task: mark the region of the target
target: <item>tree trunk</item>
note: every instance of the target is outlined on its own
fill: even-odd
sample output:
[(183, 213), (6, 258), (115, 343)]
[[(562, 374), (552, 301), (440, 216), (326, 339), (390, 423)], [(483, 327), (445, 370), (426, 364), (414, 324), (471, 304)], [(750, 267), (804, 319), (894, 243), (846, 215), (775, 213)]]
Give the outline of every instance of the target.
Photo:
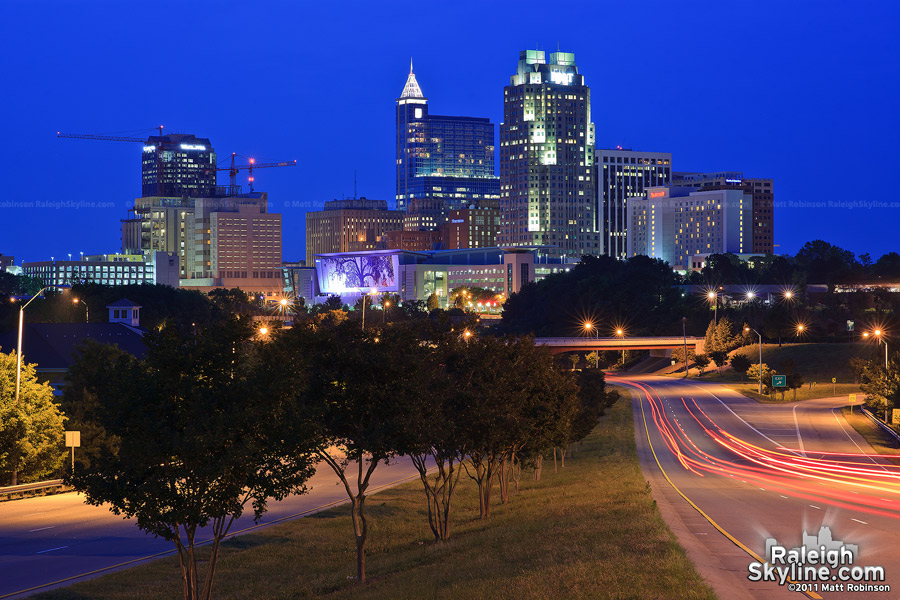
[(555, 446), (553, 448), (554, 468), (554, 473), (558, 473), (557, 462), (557, 450)]
[(534, 471), (534, 479), (539, 482), (541, 479), (542, 468), (543, 458), (542, 454), (537, 457), (536, 465)]
[(560, 456), (561, 468), (565, 468), (566, 447), (562, 446), (561, 448), (560, 446)]

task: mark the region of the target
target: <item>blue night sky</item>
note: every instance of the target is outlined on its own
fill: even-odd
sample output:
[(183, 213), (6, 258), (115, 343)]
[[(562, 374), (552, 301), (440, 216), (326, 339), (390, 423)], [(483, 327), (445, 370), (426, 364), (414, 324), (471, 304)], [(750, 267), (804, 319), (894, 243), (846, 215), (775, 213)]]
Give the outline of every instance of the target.
[[(898, 136), (900, 129), (900, 1), (600, 2), (177, 2), (4, 0), (0, 6), (4, 88), (0, 101), (8, 140), (0, 147), (4, 192), (0, 198), (0, 253), (15, 255), (18, 261), (118, 251), (120, 245), (119, 222), (140, 192), (140, 144), (56, 139), (55, 132), (145, 134), (155, 126), (209, 138), (223, 163), (233, 152), (263, 160), (298, 159), (298, 167), (258, 171), (255, 189), (268, 192), (273, 212), (283, 213), (285, 260), (304, 256), (304, 212), (321, 208), (324, 201), (353, 195), (354, 168), (358, 174), (358, 195), (392, 200), (394, 195), (394, 103), (405, 83), (410, 57), (433, 114), (486, 116), (500, 129), (503, 92), (522, 48), (571, 51), (591, 90), (598, 146), (672, 152), (675, 171), (741, 170), (748, 176), (775, 178), (776, 253), (793, 253), (807, 241), (819, 238), (874, 257), (900, 248), (896, 233), (900, 220)], [(829, 204), (874, 202), (881, 207), (841, 208)]]

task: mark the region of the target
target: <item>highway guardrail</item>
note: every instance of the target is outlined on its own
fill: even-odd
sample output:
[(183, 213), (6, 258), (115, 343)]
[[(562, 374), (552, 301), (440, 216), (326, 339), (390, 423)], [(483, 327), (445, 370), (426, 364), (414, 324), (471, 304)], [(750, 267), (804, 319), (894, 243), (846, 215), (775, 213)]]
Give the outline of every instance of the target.
[(900, 435), (895, 431), (880, 420), (876, 417), (868, 410), (864, 406), (860, 405), (862, 412), (872, 420), (876, 424), (892, 436), (900, 443)]
[(43, 495), (68, 491), (70, 488), (64, 484), (61, 478), (56, 480), (52, 480), (5, 487), (0, 487), (0, 501), (22, 498), (29, 496), (39, 495)]

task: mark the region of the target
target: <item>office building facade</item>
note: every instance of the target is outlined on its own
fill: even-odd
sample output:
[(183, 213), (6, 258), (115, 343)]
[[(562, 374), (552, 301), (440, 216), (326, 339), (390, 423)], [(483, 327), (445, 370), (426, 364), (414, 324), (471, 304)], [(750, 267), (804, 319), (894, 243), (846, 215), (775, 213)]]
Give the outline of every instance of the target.
[(674, 185), (695, 187), (702, 190), (731, 189), (739, 189), (751, 194), (753, 206), (752, 225), (752, 246), (749, 252), (756, 254), (774, 254), (774, 188), (772, 179), (760, 178), (745, 178), (741, 172), (723, 172), (709, 173), (675, 172), (672, 181)]
[(211, 197), (216, 195), (216, 154), (208, 139), (195, 137), (189, 134), (170, 134), (161, 136), (150, 136), (144, 146), (142, 154), (142, 196), (177, 197), (193, 198), (198, 197)]
[(498, 242), (504, 246), (550, 246), (548, 253), (555, 256), (577, 258), (585, 254), (599, 254), (602, 249), (597, 224), (594, 173), (594, 125), (591, 121), (590, 90), (578, 70), (572, 53), (560, 52), (550, 53), (548, 59), (543, 51), (521, 51), (516, 71), (504, 91), (504, 118), (500, 133), (501, 210), (505, 221)]
[(481, 208), (470, 208), (451, 211), (448, 222), (443, 226), (443, 242), (446, 249), (480, 248), (496, 246), (498, 234), (502, 226), (501, 213), (499, 209)]
[(675, 270), (687, 270), (691, 268), (691, 257), (702, 254), (723, 253), (746, 254), (751, 246), (752, 195), (741, 190), (697, 190), (692, 187), (648, 187), (643, 196), (628, 198), (628, 214), (627, 257), (642, 255), (663, 259)]
[(323, 211), (314, 211), (306, 213), (306, 259), (309, 263), (316, 254), (370, 250), (384, 248), (385, 236), (389, 231), (404, 229), (403, 211), (389, 210), (386, 200), (371, 200), (364, 198), (326, 202)]
[(634, 151), (629, 149), (599, 149), (595, 150), (595, 179), (597, 186), (597, 228), (601, 232), (602, 252), (611, 257), (622, 259), (627, 257), (627, 198), (642, 195), (646, 188), (669, 185), (671, 178), (671, 153)]
[(275, 295), (282, 289), (281, 256), (282, 238), (281, 215), (267, 211), (267, 193), (251, 192), (246, 194), (212, 196), (208, 198), (154, 197), (138, 198), (122, 224), (122, 252), (148, 256), (154, 252), (172, 252), (179, 257), (180, 286), (207, 291), (221, 287), (236, 288), (252, 293)]
[(410, 72), (396, 107), (396, 200), (398, 210), (407, 210), (412, 199), (439, 199), (450, 209), (462, 207), (480, 199), (499, 197), (499, 180), (494, 171), (494, 124), (487, 118), (430, 115), (426, 98), (417, 81), (411, 65)]

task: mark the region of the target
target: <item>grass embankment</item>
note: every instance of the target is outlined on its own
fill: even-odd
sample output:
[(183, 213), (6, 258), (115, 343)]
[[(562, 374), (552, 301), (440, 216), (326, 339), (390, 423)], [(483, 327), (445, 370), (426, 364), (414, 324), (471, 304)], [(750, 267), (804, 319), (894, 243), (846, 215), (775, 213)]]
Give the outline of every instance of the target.
[[(532, 482), (530, 474), (523, 475), (520, 492), (506, 506), (496, 502), (490, 520), (479, 521), (475, 486), (467, 480), (460, 483), (451, 524), (452, 539), (442, 545), (432, 542), (425, 519), (422, 486), (417, 482), (381, 492), (369, 499), (371, 529), (367, 564), (370, 583), (362, 587), (347, 579), (355, 573), (355, 550), (347, 507), (339, 507), (225, 542), (217, 571), (214, 595), (217, 599), (275, 598), (377, 599), (434, 598), (472, 599), (621, 598), (715, 598), (660, 517), (641, 472), (636, 453), (631, 405), (626, 394), (558, 474), (553, 472), (553, 462), (545, 460), (542, 481)], [(177, 559), (167, 558), (34, 597), (48, 599), (167, 599), (181, 597)]]
[(842, 407), (842, 413), (847, 422), (862, 436), (877, 453), (887, 455), (895, 464), (900, 464), (900, 445), (897, 440), (875, 424), (856, 407), (851, 411), (850, 407)]
[[(764, 344), (762, 348), (762, 361), (772, 369), (779, 371), (782, 363), (787, 360), (792, 360), (806, 383), (796, 391), (796, 401), (861, 393), (850, 364), (851, 357), (871, 358), (874, 348), (869, 344), (851, 343), (801, 343), (796, 344)], [(777, 403), (794, 401), (794, 390), (787, 391), (782, 402), (780, 392), (774, 396), (758, 395), (758, 382), (745, 380), (730, 367), (724, 367), (720, 372), (711, 365), (703, 376), (703, 380), (723, 384), (762, 403)], [(734, 351), (730, 356), (739, 353), (747, 357), (753, 365), (759, 363), (759, 345), (748, 345)], [(837, 378), (837, 383), (832, 385), (832, 378)], [(692, 377), (697, 371), (692, 369)]]

